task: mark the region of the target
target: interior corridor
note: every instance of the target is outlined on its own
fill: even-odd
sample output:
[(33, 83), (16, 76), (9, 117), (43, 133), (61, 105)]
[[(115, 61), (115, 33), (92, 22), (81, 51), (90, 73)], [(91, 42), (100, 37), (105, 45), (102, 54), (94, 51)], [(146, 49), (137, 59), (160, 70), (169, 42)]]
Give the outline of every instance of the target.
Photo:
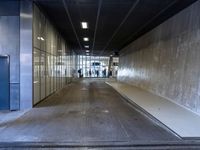
[(0, 141), (7, 141), (14, 142), (12, 141), (29, 142), (61, 142), (84, 143), (92, 142), (94, 143), (119, 142), (135, 142), (140, 140), (145, 141), (176, 141), (180, 139), (165, 129), (161, 127), (155, 122), (146, 117), (129, 104), (113, 89), (104, 82), (110, 79), (82, 79), (71, 84), (59, 92), (51, 96), (37, 105), (37, 106), (26, 113), (15, 121), (0, 125), (2, 129), (0, 136)]
[(178, 149), (185, 150), (192, 149), (200, 150), (200, 58), (200, 0), (79, 0), (0, 0), (0, 149), (29, 149), (72, 149), (104, 149), (152, 150)]

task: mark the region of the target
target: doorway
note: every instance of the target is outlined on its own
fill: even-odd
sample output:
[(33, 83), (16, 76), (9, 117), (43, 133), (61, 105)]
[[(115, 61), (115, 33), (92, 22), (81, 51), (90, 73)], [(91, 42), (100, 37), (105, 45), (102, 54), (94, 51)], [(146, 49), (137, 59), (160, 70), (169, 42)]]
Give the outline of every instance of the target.
[(10, 108), (10, 86), (9, 82), (10, 78), (9, 56), (1, 56), (0, 54), (0, 110), (9, 110)]

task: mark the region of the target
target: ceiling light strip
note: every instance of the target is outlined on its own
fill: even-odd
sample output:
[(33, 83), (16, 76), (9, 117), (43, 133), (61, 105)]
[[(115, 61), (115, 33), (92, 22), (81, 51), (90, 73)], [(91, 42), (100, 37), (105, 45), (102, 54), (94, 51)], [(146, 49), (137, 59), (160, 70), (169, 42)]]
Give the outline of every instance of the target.
[(101, 51), (101, 56), (102, 54), (109, 45), (110, 43), (114, 37), (118, 32), (122, 26), (126, 21), (127, 19), (133, 11), (140, 1), (141, 0), (137, 0), (137, 1), (133, 3), (133, 4), (124, 18), (120, 24), (114, 32), (110, 39), (109, 40), (106, 44), (104, 48), (103, 47), (103, 51)]
[(75, 35), (80, 48), (82, 51), (82, 47), (79, 39), (76, 31), (73, 23), (71, 17), (66, 3), (65, 0), (62, 0), (64, 7), (65, 10), (71, 24), (73, 31)]
[(95, 26), (95, 30), (93, 39), (93, 43), (91, 51), (92, 56), (93, 54), (93, 52), (96, 38), (96, 34), (98, 26), (99, 18), (102, 4), (102, 0), (99, 0), (98, 7), (97, 16)]

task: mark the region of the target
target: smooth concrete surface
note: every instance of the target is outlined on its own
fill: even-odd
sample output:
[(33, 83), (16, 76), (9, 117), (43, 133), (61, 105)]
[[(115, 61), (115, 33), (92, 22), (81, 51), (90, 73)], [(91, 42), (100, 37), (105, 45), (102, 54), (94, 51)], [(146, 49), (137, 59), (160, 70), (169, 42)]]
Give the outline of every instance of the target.
[(153, 141), (159, 142), (176, 141), (181, 141), (178, 137), (161, 127), (156, 123), (139, 112), (130, 105), (114, 90), (110, 86), (106, 84), (104, 79), (83, 79), (85, 80), (76, 81), (37, 105), (37, 107), (30, 110), (17, 120), (6, 123), (1, 123), (0, 126), (0, 142), (54, 142), (52, 143), (60, 142), (72, 142), (76, 144), (83, 143), (98, 142), (102, 144), (119, 142), (124, 143), (138, 142), (145, 143)]
[(166, 99), (148, 92), (139, 88), (126, 84), (118, 82), (106, 82), (121, 94), (126, 97), (130, 100), (132, 101), (147, 112), (157, 119), (169, 128), (179, 135), (184, 138), (194, 138), (192, 137), (199, 138), (200, 136), (200, 129), (199, 131), (200, 123), (200, 116), (185, 108), (170, 101)]
[(151, 31), (136, 40), (122, 50), (120, 54), (119, 66), (118, 75), (118, 80), (141, 88), (171, 100), (199, 114), (200, 114), (200, 66), (199, 68), (200, 60), (200, 49), (199, 51), (200, 43), (200, 1), (196, 2), (176, 15), (166, 21)]

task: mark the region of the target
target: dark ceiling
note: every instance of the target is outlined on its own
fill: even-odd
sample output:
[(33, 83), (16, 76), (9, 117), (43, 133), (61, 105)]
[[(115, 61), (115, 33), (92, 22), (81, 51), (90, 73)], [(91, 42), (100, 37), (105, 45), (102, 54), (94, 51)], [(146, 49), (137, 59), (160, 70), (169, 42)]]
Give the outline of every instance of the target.
[[(109, 55), (113, 54), (121, 49), (125, 46), (164, 21), (197, 0), (34, 0), (46, 13), (54, 24), (63, 35), (69, 43), (70, 47), (80, 54), (85, 54), (85, 50), (84, 45), (89, 45), (91, 54), (96, 55)], [(89, 25), (89, 29), (82, 29), (80, 22), (82, 21), (87, 21)], [(89, 42), (84, 42), (82, 37), (89, 37)]]

